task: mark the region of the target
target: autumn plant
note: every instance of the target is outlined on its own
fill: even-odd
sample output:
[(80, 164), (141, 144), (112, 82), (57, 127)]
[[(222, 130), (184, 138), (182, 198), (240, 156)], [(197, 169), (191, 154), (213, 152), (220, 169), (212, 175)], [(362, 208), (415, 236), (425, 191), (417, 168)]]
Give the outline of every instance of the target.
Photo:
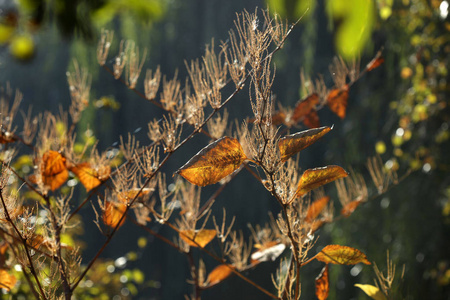
[[(185, 256), (189, 262), (192, 293), (185, 299), (200, 299), (203, 291), (220, 283), (230, 276), (237, 276), (265, 296), (275, 299), (300, 299), (302, 285), (313, 284), (301, 276), (302, 268), (309, 263), (326, 264), (316, 282), (318, 299), (326, 299), (329, 291), (328, 264), (372, 264), (363, 252), (348, 245), (329, 245), (321, 249), (315, 249), (316, 233), (323, 225), (334, 221), (334, 207), (322, 186), (335, 180), (342, 207), (339, 218), (349, 216), (370, 197), (364, 178), (356, 172), (349, 173), (340, 166), (330, 165), (301, 171), (298, 166), (298, 153), (332, 131), (332, 126), (321, 126), (318, 112), (326, 107), (341, 118), (345, 118), (350, 87), (364, 74), (371, 71), (383, 62), (381, 51), (361, 71), (358, 59), (350, 63), (335, 57), (330, 67), (335, 86), (328, 88), (320, 76), (314, 80), (302, 74), (300, 85), (306, 95), (291, 109), (276, 102), (272, 91), (276, 70), (271, 60), (282, 48), (295, 24), (289, 25), (265, 11), (245, 12), (238, 15), (227, 41), (217, 47), (211, 42), (202, 58), (186, 63), (188, 79), (168, 78), (162, 75), (160, 69), (146, 71), (142, 90), (139, 85), (146, 53), (132, 41), (122, 41), (111, 66), (107, 64), (114, 32), (103, 30), (98, 46), (97, 56), (100, 66), (114, 78), (147, 101), (164, 110), (164, 115), (148, 123), (148, 141), (138, 141), (132, 134), (120, 139), (120, 151), (100, 151), (92, 135), (76, 136), (84, 109), (90, 104), (91, 76), (75, 62), (72, 72), (67, 73), (71, 102), (70, 111), (57, 114), (45, 112), (33, 118), (31, 112), (23, 114), (23, 123), (18, 122), (19, 105), (22, 95), (8, 88), (3, 91), (0, 109), (1, 126), (0, 231), (0, 285), (8, 294), (26, 285), (26, 291), (37, 299), (70, 298), (77, 295), (87, 294), (92, 283), (101, 285), (94, 271), (105, 262), (100, 257), (123, 224), (129, 222), (159, 239)], [(214, 201), (232, 179), (239, 177), (240, 172), (250, 172), (279, 205), (279, 212), (265, 225), (252, 224), (249, 240), (239, 229), (233, 228), (234, 218), (227, 224), (225, 204), (222, 216), (212, 216)], [(95, 211), (95, 222), (105, 239), (93, 257), (82, 261), (81, 248), (74, 241), (73, 228), (79, 225), (81, 210)], [(211, 141), (174, 173), (162, 172), (163, 166), (196, 135), (206, 135)], [(385, 169), (379, 158), (372, 158), (368, 164), (371, 176), (379, 194), (386, 192), (390, 185), (399, 181), (396, 174)], [(274, 287), (262, 286), (245, 276), (243, 271), (256, 268), (263, 262), (280, 259), (280, 268), (272, 274)], [(253, 114), (246, 119), (233, 121), (224, 107), (242, 93), (247, 94)], [(175, 241), (154, 231), (151, 225), (156, 223), (171, 229), (178, 237)], [(208, 199), (201, 197), (201, 187), (215, 184), (217, 191)], [(83, 200), (74, 199), (72, 192), (80, 187), (75, 182), (80, 182), (87, 194)], [(203, 261), (196, 252), (217, 262), (215, 269), (207, 271)], [(225, 87), (233, 86), (231, 94), (225, 94)]]

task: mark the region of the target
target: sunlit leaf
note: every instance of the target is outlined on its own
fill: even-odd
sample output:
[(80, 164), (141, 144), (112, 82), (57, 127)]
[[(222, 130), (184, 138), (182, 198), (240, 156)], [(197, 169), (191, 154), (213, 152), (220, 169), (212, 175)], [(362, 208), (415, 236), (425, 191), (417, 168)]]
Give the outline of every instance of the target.
[(316, 110), (315, 106), (319, 103), (319, 99), (318, 94), (314, 93), (309, 95), (305, 98), (299, 101), (294, 109), (292, 119), (296, 122), (303, 120), (305, 125), (311, 128), (319, 127), (320, 125), (318, 116)]
[(199, 186), (204, 186), (216, 183), (227, 176), (233, 173), (242, 163), (246, 158), (242, 147), (237, 139), (228, 137), (224, 137), (205, 147), (176, 172), (192, 183)]
[(318, 260), (327, 263), (351, 265), (362, 263), (369, 265), (371, 264), (367, 259), (366, 255), (362, 252), (357, 249), (351, 247), (338, 245), (328, 245), (320, 252), (314, 257)]
[(128, 203), (127, 202), (132, 200), (137, 197), (142, 197), (149, 194), (150, 192), (154, 191), (154, 189), (148, 188), (143, 188), (142, 190), (139, 188), (134, 188), (136, 189), (132, 189), (118, 193), (117, 198), (118, 196), (118, 200), (124, 203)]
[(14, 275), (10, 275), (5, 269), (0, 269), (0, 288), (3, 288), (9, 291), (14, 287), (17, 281), (16, 277)]
[(319, 300), (324, 300), (328, 298), (329, 290), (329, 282), (328, 267), (328, 263), (322, 270), (318, 277), (315, 280), (316, 295)]
[(355, 200), (355, 201), (350, 202), (345, 205), (341, 210), (341, 214), (345, 217), (347, 217), (351, 215), (354, 211), (363, 201), (359, 200)]
[(307, 212), (307, 214), (304, 221), (309, 223), (315, 220), (317, 217), (327, 205), (330, 199), (329, 195), (318, 199), (311, 204)]
[(267, 243), (259, 247), (259, 250), (251, 254), (251, 260), (261, 262), (270, 261), (268, 260), (273, 261), (275, 260), (282, 254), (286, 247), (283, 243), (273, 241), (268, 243)]
[(207, 278), (208, 286), (209, 287), (210, 287), (217, 284), (221, 282), (230, 276), (232, 273), (230, 266), (223, 264), (222, 264), (213, 269), (209, 274)]
[(120, 203), (116, 203), (108, 201), (105, 201), (105, 205), (103, 215), (103, 220), (104, 224), (112, 228), (113, 228), (119, 224), (119, 227), (122, 226), (125, 220), (125, 216), (120, 222), (120, 220), (122, 216), (126, 211), (126, 204)]
[(198, 231), (190, 230), (184, 230), (180, 231), (180, 238), (184, 241), (189, 245), (193, 247), (199, 247), (204, 248), (216, 235), (216, 230), (210, 229), (203, 229)]
[(309, 169), (305, 171), (299, 181), (297, 191), (296, 193), (297, 197), (300, 197), (312, 190), (340, 178), (347, 177), (348, 173), (341, 167), (332, 165), (333, 166), (328, 166), (320, 168)]
[(64, 156), (57, 151), (49, 150), (43, 154), (42, 161), (41, 172), (43, 183), (47, 186), (53, 191), (57, 189), (67, 181), (68, 177), (68, 171), (66, 167), (66, 160)]
[(89, 163), (81, 163), (69, 169), (79, 178), (79, 179), (88, 192), (101, 184), (102, 180), (108, 178), (111, 170), (109, 166), (105, 166), (100, 169), (93, 169)]
[(372, 285), (366, 284), (355, 284), (355, 286), (360, 288), (362, 290), (370, 297), (375, 300), (386, 300), (386, 298), (384, 294), (376, 287)]
[(280, 139), (278, 145), (280, 152), (282, 161), (286, 161), (286, 160), (300, 151), (308, 147), (314, 143), (324, 135), (329, 132), (332, 128), (326, 126), (319, 128), (306, 130), (290, 135), (284, 137)]
[(384, 63), (384, 59), (382, 56), (382, 50), (378, 51), (375, 57), (367, 64), (366, 69), (369, 72), (378, 67), (383, 63)]
[(342, 119), (344, 119), (346, 115), (346, 110), (348, 102), (348, 86), (346, 85), (342, 88), (340, 88), (332, 89), (329, 93), (327, 97), (327, 103), (331, 111), (332, 111)]

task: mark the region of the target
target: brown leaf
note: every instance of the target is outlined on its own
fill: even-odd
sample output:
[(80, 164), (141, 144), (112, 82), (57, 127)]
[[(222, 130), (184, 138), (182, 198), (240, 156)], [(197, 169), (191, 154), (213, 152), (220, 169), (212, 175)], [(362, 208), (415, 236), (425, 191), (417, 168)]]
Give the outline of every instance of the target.
[(10, 275), (5, 269), (0, 269), (0, 288), (3, 288), (9, 291), (14, 287), (17, 281), (17, 280), (14, 275)]
[(102, 179), (108, 178), (111, 170), (109, 166), (105, 166), (100, 169), (93, 169), (90, 164), (85, 162), (86, 163), (81, 163), (69, 169), (79, 178), (80, 181), (86, 189), (87, 192), (98, 186), (102, 183)]
[(329, 195), (324, 197), (318, 199), (311, 204), (308, 210), (307, 214), (305, 218), (305, 222), (312, 223), (310, 222), (314, 221), (317, 217), (327, 205), (330, 199)]
[(345, 205), (341, 210), (341, 215), (343, 215), (345, 217), (349, 217), (360, 204), (364, 202), (360, 200), (356, 200), (351, 202), (350, 202)]
[[(319, 102), (319, 98), (318, 94), (314, 93), (310, 95), (299, 101), (294, 109), (293, 115), (292, 118), (295, 122), (298, 122), (307, 118), (307, 116), (311, 114), (311, 112), (313, 112), (317, 115), (315, 107)], [(304, 124), (308, 126), (306, 123)]]
[(328, 166), (320, 168), (309, 169), (305, 171), (299, 181), (296, 196), (300, 197), (312, 190), (340, 178), (347, 177), (348, 173), (342, 168), (338, 166), (330, 165), (332, 166)]
[(305, 117), (303, 120), (304, 125), (310, 128), (316, 128), (320, 126), (320, 122), (319, 117), (316, 110), (311, 110), (309, 114), (305, 116)]
[(246, 157), (242, 148), (237, 139), (228, 137), (224, 137), (205, 147), (176, 172), (193, 184), (200, 186), (204, 186), (216, 183), (227, 176), (233, 173), (237, 169), (238, 169)]
[(2, 128), (0, 130), (0, 144), (6, 144), (11, 143), (17, 140), (17, 139), (12, 133), (7, 131)]
[(230, 276), (232, 272), (230, 266), (223, 264), (219, 265), (210, 272), (207, 278), (208, 286), (209, 287), (210, 287), (217, 284), (221, 282)]
[[(272, 125), (277, 126), (282, 124), (286, 124), (286, 116), (285, 112), (281, 111), (277, 111), (273, 113), (271, 117), (272, 119)], [(251, 118), (246, 121), (250, 124), (255, 123), (256, 119), (257, 118)], [(268, 119), (264, 117), (263, 122), (264, 122)]]
[(308, 147), (314, 143), (324, 135), (329, 132), (332, 128), (326, 126), (319, 128), (306, 130), (290, 135), (284, 137), (279, 140), (278, 145), (280, 152), (282, 161), (286, 161), (286, 160), (300, 151)]
[(126, 209), (127, 205), (122, 203), (116, 203), (108, 201), (105, 201), (105, 205), (103, 215), (103, 220), (104, 224), (112, 228), (116, 228), (114, 227), (120, 222), (119, 227), (122, 226), (125, 221), (125, 217), (120, 221), (122, 216), (126, 211)]
[(196, 230), (198, 231), (190, 230), (181, 230), (179, 235), (181, 239), (187, 243), (189, 245), (193, 247), (199, 247), (204, 248), (216, 235), (216, 230), (210, 229), (203, 229), (201, 230)]
[(64, 156), (60, 153), (56, 151), (50, 150), (43, 154), (42, 161), (41, 172), (43, 183), (47, 186), (53, 191), (57, 189), (67, 181), (68, 177), (68, 171), (66, 167), (66, 160)]
[(342, 119), (345, 118), (346, 114), (346, 110), (348, 102), (348, 85), (346, 85), (342, 88), (340, 88), (332, 89), (329, 93), (327, 97), (327, 103), (331, 111), (332, 111)]
[(384, 63), (384, 59), (382, 56), (382, 50), (378, 51), (375, 57), (367, 64), (366, 69), (369, 72), (378, 67), (382, 64)]
[(329, 290), (329, 282), (328, 267), (328, 263), (322, 270), (318, 277), (315, 279), (316, 295), (319, 300), (324, 300), (328, 298)]
[(357, 249), (345, 246), (337, 245), (328, 245), (320, 252), (314, 257), (318, 260), (327, 263), (351, 265), (357, 264), (362, 262), (363, 263), (369, 265), (371, 264), (367, 259), (366, 255), (362, 252)]

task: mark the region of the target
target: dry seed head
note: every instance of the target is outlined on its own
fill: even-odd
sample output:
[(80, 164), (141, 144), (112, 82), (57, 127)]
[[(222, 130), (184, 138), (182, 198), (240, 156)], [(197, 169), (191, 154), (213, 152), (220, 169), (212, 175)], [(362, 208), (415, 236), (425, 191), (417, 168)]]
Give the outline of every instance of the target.
[(182, 110), (183, 104), (181, 90), (181, 83), (177, 80), (178, 72), (176, 72), (172, 80), (167, 80), (165, 75), (163, 79), (163, 84), (162, 91), (160, 96), (161, 100), (160, 100), (165, 110), (172, 112), (180, 113)]
[(243, 233), (240, 231), (238, 235), (235, 231), (230, 233), (231, 241), (226, 242), (225, 253), (228, 253), (228, 256), (233, 266), (239, 271), (246, 269), (248, 264), (248, 260), (250, 256), (252, 248), (252, 242), (250, 241), (247, 243), (245, 242)]
[(111, 45), (113, 40), (114, 32), (115, 31), (102, 29), (101, 34), (101, 35), (97, 48), (97, 60), (100, 65), (103, 66), (106, 62)]
[(74, 68), (74, 72), (66, 72), (71, 98), (71, 105), (69, 109), (70, 114), (74, 123), (77, 123), (80, 119), (82, 111), (89, 105), (89, 98), (92, 79), (88, 72), (86, 68), (80, 68), (78, 63), (75, 59), (73, 62)]
[(115, 80), (120, 78), (125, 67), (127, 61), (127, 57), (126, 52), (123, 47), (125, 42), (122, 40), (120, 43), (118, 55), (115, 57), (113, 67), (113, 72)]
[(129, 132), (128, 135), (128, 142), (124, 144), (123, 138), (124, 137), (120, 136), (120, 142), (119, 147), (124, 156), (127, 160), (132, 160), (132, 159), (136, 154), (136, 150), (137, 152), (140, 148), (139, 141), (137, 140), (136, 139), (134, 135), (132, 136)]
[(146, 77), (144, 81), (145, 96), (147, 100), (153, 100), (156, 96), (160, 84), (161, 76), (160, 66), (158, 66), (154, 74), (152, 70), (148, 69), (147, 69), (146, 73)]
[(136, 46), (134, 41), (128, 40), (126, 43), (126, 51), (128, 68), (126, 70), (126, 76), (127, 84), (130, 89), (134, 89), (135, 88), (145, 60), (147, 52), (147, 49), (144, 49), (141, 62), (139, 62), (140, 57), (139, 56), (139, 47)]
[(348, 74), (349, 76), (350, 71), (347, 65), (343, 59), (342, 57), (334, 57), (333, 59), (333, 63), (329, 65), (329, 70), (331, 74), (336, 87), (338, 88), (342, 88), (346, 85), (346, 81)]
[(218, 139), (222, 137), (227, 127), (228, 119), (229, 114), (228, 113), (226, 109), (224, 109), (223, 113), (221, 116), (218, 112), (215, 117), (211, 118), (207, 124), (209, 134), (215, 139)]

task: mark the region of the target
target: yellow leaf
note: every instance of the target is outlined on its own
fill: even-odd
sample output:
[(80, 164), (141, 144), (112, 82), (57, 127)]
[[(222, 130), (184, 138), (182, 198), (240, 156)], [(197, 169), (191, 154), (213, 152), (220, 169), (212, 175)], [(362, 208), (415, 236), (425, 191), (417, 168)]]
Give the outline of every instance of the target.
[(213, 269), (209, 274), (207, 278), (208, 286), (209, 287), (210, 287), (217, 284), (221, 282), (230, 276), (232, 272), (231, 267), (227, 265), (223, 264), (222, 264)]
[(125, 216), (121, 221), (120, 220), (122, 216), (126, 211), (126, 204), (120, 203), (114, 203), (106, 200), (103, 215), (103, 220), (104, 224), (112, 228), (113, 228), (120, 222), (119, 227), (122, 226), (125, 220)]
[(314, 143), (320, 138), (331, 130), (332, 128), (326, 126), (319, 128), (306, 130), (290, 135), (284, 137), (279, 140), (278, 145), (280, 152), (282, 161), (286, 161), (286, 160), (300, 151), (308, 147)]
[(184, 241), (189, 245), (193, 247), (199, 247), (204, 248), (216, 235), (216, 230), (210, 229), (203, 229), (198, 231), (190, 230), (184, 230), (180, 231), (180, 238)]
[(375, 300), (386, 300), (386, 298), (384, 294), (376, 287), (368, 284), (355, 284), (355, 286), (360, 288), (362, 290), (370, 297)]
[(328, 263), (322, 270), (318, 277), (315, 280), (316, 295), (319, 300), (324, 300), (328, 298), (329, 292), (329, 282), (328, 267)]
[(320, 168), (309, 169), (304, 172), (299, 181), (297, 191), (296, 193), (297, 197), (300, 197), (312, 190), (340, 178), (347, 177), (348, 173), (342, 168), (338, 166), (332, 166), (328, 166)]
[(41, 174), (43, 183), (47, 186), (53, 191), (57, 189), (67, 181), (68, 177), (68, 171), (66, 167), (66, 160), (64, 156), (60, 153), (56, 151), (50, 150), (43, 154), (41, 165)]
[(237, 169), (238, 169), (246, 157), (242, 148), (237, 139), (228, 137), (224, 137), (205, 147), (176, 172), (193, 184), (200, 186), (204, 186), (216, 183), (227, 176), (233, 173)]
[(319, 215), (329, 202), (330, 198), (329, 196), (326, 196), (319, 199), (318, 199), (311, 204), (308, 210), (307, 214), (305, 218), (305, 221), (309, 223), (316, 219), (318, 215)]
[(14, 275), (10, 275), (5, 269), (0, 269), (0, 288), (3, 288), (9, 291), (14, 287), (17, 281), (17, 280)]
[(339, 264), (352, 265), (359, 263), (363, 263), (369, 265), (371, 264), (367, 259), (366, 255), (362, 252), (357, 249), (350, 247), (338, 245), (328, 245), (320, 252), (314, 257), (318, 260), (327, 263)]
[(101, 184), (102, 180), (105, 180), (109, 175), (111, 170), (109, 166), (104, 166), (97, 169), (93, 169), (89, 163), (81, 163), (69, 169), (79, 178), (79, 179), (88, 192)]

